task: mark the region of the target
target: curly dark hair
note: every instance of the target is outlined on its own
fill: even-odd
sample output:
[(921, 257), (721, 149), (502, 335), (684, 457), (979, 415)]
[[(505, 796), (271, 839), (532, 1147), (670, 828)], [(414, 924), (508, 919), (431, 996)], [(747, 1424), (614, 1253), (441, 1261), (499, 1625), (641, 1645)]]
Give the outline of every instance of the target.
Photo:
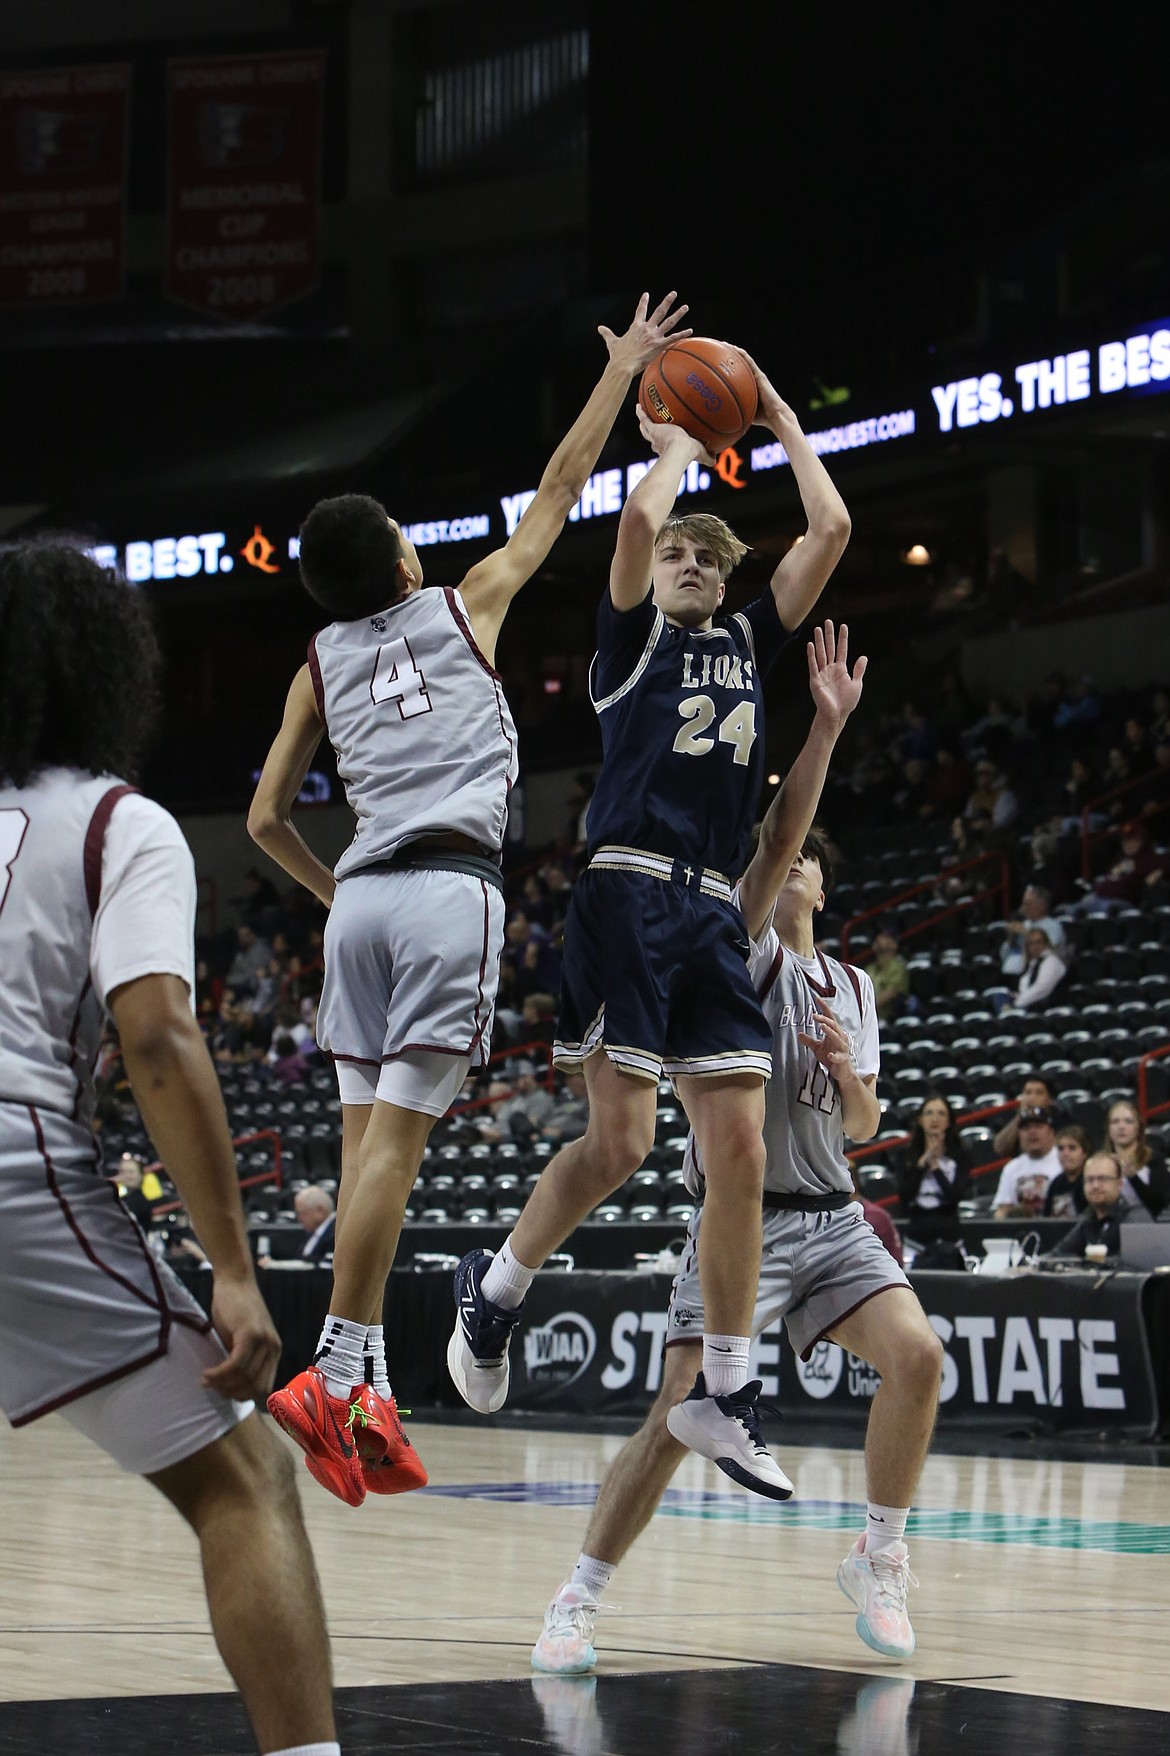
[(299, 564), (302, 581), (309, 595), (336, 620), (354, 620), (370, 615), (394, 602), (403, 594), (395, 569), (404, 552), (398, 531), (391, 525), (384, 507), (370, 496), (349, 494), (318, 501), (300, 528)]
[(133, 780), (155, 722), (161, 657), (146, 603), (121, 575), (96, 563), (80, 545), (57, 536), (46, 536), (0, 549), (0, 779), (21, 787), (42, 767), (58, 765)]

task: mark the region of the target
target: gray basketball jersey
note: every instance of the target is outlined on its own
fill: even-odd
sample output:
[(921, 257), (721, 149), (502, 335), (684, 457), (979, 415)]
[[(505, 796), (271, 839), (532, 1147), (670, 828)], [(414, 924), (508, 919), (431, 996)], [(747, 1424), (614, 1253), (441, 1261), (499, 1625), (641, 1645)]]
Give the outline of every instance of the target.
[(309, 648), (309, 666), (320, 711), (337, 756), (338, 770), (358, 822), (354, 840), (334, 868), (339, 879), (385, 859), (410, 841), (456, 831), (496, 853), (503, 844), (509, 792), (517, 776), (516, 732), (498, 675), (475, 644), (465, 606), (457, 590), (426, 588), (366, 619), (330, 624), (315, 637)]
[[(857, 1072), (864, 1078), (877, 1075), (881, 1063), (873, 983), (865, 973), (818, 952), (808, 964), (781, 945), (774, 928), (769, 928), (749, 958), (749, 968), (773, 1033), (772, 1076), (766, 1088), (764, 1138), (766, 1155), (765, 1188), (782, 1194), (819, 1195), (840, 1191), (853, 1192), (852, 1174), (844, 1153), (844, 1136), (839, 1095), (834, 1081), (810, 1048), (798, 1041), (801, 1034), (819, 1036), (816, 1012), (829, 1009), (847, 1035)], [(693, 1141), (689, 1139), (683, 1167), (693, 1194), (700, 1192), (701, 1182)]]
[(103, 844), (110, 815), (119, 798), (134, 790), (110, 777), (89, 777), (72, 770), (49, 768), (23, 787), (0, 786), (0, 1100), (39, 1107), (87, 1122), (92, 1106), (91, 1072), (100, 1044), (103, 1007), (93, 988), (90, 965), (91, 930), (100, 897)]

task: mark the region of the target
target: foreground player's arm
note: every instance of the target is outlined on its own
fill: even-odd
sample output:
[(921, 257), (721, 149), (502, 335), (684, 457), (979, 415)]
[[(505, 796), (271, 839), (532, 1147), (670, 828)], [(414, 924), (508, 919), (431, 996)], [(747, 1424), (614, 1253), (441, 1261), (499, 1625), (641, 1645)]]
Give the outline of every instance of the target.
[(758, 847), (739, 886), (739, 902), (751, 937), (757, 940), (769, 921), (777, 897), (814, 821), (833, 748), (848, 718), (860, 699), (868, 659), (858, 657), (851, 676), (848, 664), (848, 628), (843, 623), (838, 633), (830, 620), (807, 643), (810, 688), (817, 710), (804, 746), (763, 819)]
[(816, 1037), (801, 1033), (798, 1040), (810, 1049), (831, 1075), (840, 1096), (843, 1128), (846, 1136), (857, 1143), (868, 1141), (876, 1134), (881, 1118), (881, 1109), (876, 1094), (876, 1074), (864, 1075), (859, 1073), (853, 1059), (849, 1038), (826, 1005), (814, 1015), (821, 1034)]
[(543, 563), (589, 479), (633, 381), (666, 345), (693, 334), (692, 330), (675, 328), (689, 308), (685, 305), (672, 309), (676, 295), (673, 291), (648, 315), (648, 294), (641, 296), (631, 327), (620, 337), (603, 324), (598, 329), (610, 354), (607, 365), (588, 402), (546, 466), (536, 494), (507, 543), (470, 570), (460, 588), (478, 645), (489, 660), (494, 660), (495, 643), (511, 600)]
[(247, 829), (253, 840), (292, 877), (328, 906), (332, 904), (335, 888), (334, 874), (312, 853), (291, 821), (291, 812), (325, 729), (318, 710), (308, 664), (297, 673), (289, 690), (281, 728), (268, 753), (248, 812)]
[(157, 974), (130, 981), (112, 991), (106, 1000), (118, 1031), (124, 1064), (141, 1117), (166, 1169), (179, 1190), (195, 1230), (214, 1270), (212, 1320), (229, 1353), (226, 1361), (204, 1373), (203, 1384), (235, 1399), (261, 1398), (271, 1389), (280, 1351), (279, 1338), (256, 1284), (247, 1240), (236, 1163), (221, 1092), (204, 1039), (191, 1011), (187, 984), (175, 975)]
[(702, 444), (676, 425), (653, 422), (639, 405), (637, 413), (641, 432), (655, 454), (655, 461), (637, 483), (622, 507), (610, 575), (610, 597), (616, 611), (631, 610), (643, 601), (651, 587), (656, 539), (674, 506), (688, 466), (699, 458), (714, 466), (714, 462)]
[(794, 631), (811, 611), (848, 543), (851, 527), (849, 514), (825, 467), (810, 446), (792, 409), (786, 404), (750, 356), (744, 355), (756, 379), (759, 400), (756, 423), (768, 429), (785, 446), (809, 525), (803, 540), (790, 549), (773, 574), (771, 586), (780, 620), (787, 630)]

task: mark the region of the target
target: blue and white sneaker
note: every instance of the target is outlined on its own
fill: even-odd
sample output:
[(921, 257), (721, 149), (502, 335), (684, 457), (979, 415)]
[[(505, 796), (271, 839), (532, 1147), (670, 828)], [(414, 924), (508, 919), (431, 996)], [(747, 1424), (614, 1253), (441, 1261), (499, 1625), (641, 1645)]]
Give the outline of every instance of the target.
[(485, 1298), (480, 1287), (493, 1253), (477, 1248), (464, 1257), (455, 1271), (453, 1287), (458, 1316), (447, 1349), (447, 1364), (452, 1381), (465, 1402), (478, 1413), (494, 1413), (506, 1402), (510, 1378), (508, 1351), (512, 1332), (519, 1320), (523, 1305), (510, 1310)]
[(794, 1486), (766, 1448), (759, 1420), (758, 1398), (762, 1385), (758, 1378), (730, 1395), (708, 1395), (704, 1376), (701, 1371), (689, 1396), (667, 1412), (666, 1427), (677, 1440), (713, 1462), (739, 1484), (772, 1499), (785, 1500), (793, 1496)]

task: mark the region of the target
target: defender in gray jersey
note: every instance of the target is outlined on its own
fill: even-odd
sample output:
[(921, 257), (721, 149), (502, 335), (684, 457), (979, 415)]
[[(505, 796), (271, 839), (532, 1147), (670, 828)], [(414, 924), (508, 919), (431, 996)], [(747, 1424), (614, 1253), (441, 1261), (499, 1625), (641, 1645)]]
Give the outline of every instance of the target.
[[(833, 745), (861, 693), (864, 659), (849, 676), (846, 632), (826, 623), (809, 644), (810, 683), (817, 709), (810, 737), (763, 821), (758, 848), (738, 888), (752, 940), (751, 970), (773, 1033), (773, 1076), (767, 1093), (763, 1255), (752, 1328), (753, 1337), (783, 1316), (793, 1347), (805, 1358), (822, 1341), (833, 1341), (875, 1365), (883, 1380), (871, 1409), (866, 1455), (869, 1504), (867, 1530), (838, 1570), (838, 1583), (859, 1608), (855, 1626), (866, 1644), (888, 1656), (910, 1657), (915, 1643), (906, 1612), (909, 1554), (902, 1540), (909, 1504), (929, 1446), (941, 1381), (942, 1348), (903, 1272), (861, 1214), (844, 1151), (844, 1137), (863, 1142), (877, 1131), (879, 1050), (873, 991), (867, 976), (815, 949), (812, 927), (830, 877), (824, 840), (810, 829)], [(703, 1193), (701, 1167), (689, 1143), (685, 1169), (698, 1200), (681, 1269), (672, 1289), (662, 1390), (643, 1427), (620, 1453), (603, 1481), (577, 1566), (550, 1605), (531, 1662), (541, 1671), (578, 1673), (594, 1665), (593, 1626), (600, 1598), (616, 1565), (648, 1522), (685, 1452), (678, 1426), (700, 1357), (704, 1313), (696, 1262)]]
[[(214, 1070), (193, 1013), (195, 880), (190, 852), (174, 819), (120, 778), (135, 768), (155, 703), (158, 654), (140, 595), (74, 548), (43, 541), (0, 552), (0, 1228), (0, 1406), (18, 1428), (54, 1410), (131, 1472), (142, 1474), (170, 1499), (198, 1536), (215, 1638), (243, 1697), (262, 1752), (307, 1746), (335, 1755), (328, 1636), (293, 1472), (279, 1439), (255, 1416), (253, 1400), (270, 1390), (280, 1343), (253, 1276), (231, 1140)], [(144, 1122), (188, 1209), (214, 1273), (210, 1321), (170, 1269), (158, 1261), (104, 1173), (92, 1127), (92, 1071), (107, 1011), (117, 1027), (125, 1067)], [(262, 1616), (255, 1610), (255, 1579), (270, 1582)]]
[[(368, 1491), (394, 1493), (425, 1484), (426, 1474), (401, 1429), (387, 1375), (381, 1309), (406, 1207), (431, 1129), (461, 1090), (469, 1069), (487, 1064), (504, 931), (500, 862), (509, 792), (517, 773), (515, 729), (494, 664), (496, 642), (511, 600), (542, 563), (583, 490), (633, 381), (669, 341), (688, 336), (672, 292), (651, 314), (645, 294), (625, 335), (600, 327), (610, 359), (587, 405), (546, 468), (534, 497), (506, 545), (475, 565), (457, 589), (425, 590), (417, 549), (376, 501), (353, 495), (319, 503), (301, 529), (300, 567), (309, 594), (335, 619), (315, 638), (288, 695), (283, 724), (263, 769), (248, 820), (249, 833), (293, 876), (329, 906), (319, 1038), (336, 1065), (344, 1124), (332, 1295), (315, 1362), (269, 1400), (269, 1409), (302, 1448), (313, 1476), (348, 1504), (359, 1505)], [(291, 811), (316, 748), (327, 733), (358, 825), (352, 843), (332, 873), (312, 854), (292, 824)]]

